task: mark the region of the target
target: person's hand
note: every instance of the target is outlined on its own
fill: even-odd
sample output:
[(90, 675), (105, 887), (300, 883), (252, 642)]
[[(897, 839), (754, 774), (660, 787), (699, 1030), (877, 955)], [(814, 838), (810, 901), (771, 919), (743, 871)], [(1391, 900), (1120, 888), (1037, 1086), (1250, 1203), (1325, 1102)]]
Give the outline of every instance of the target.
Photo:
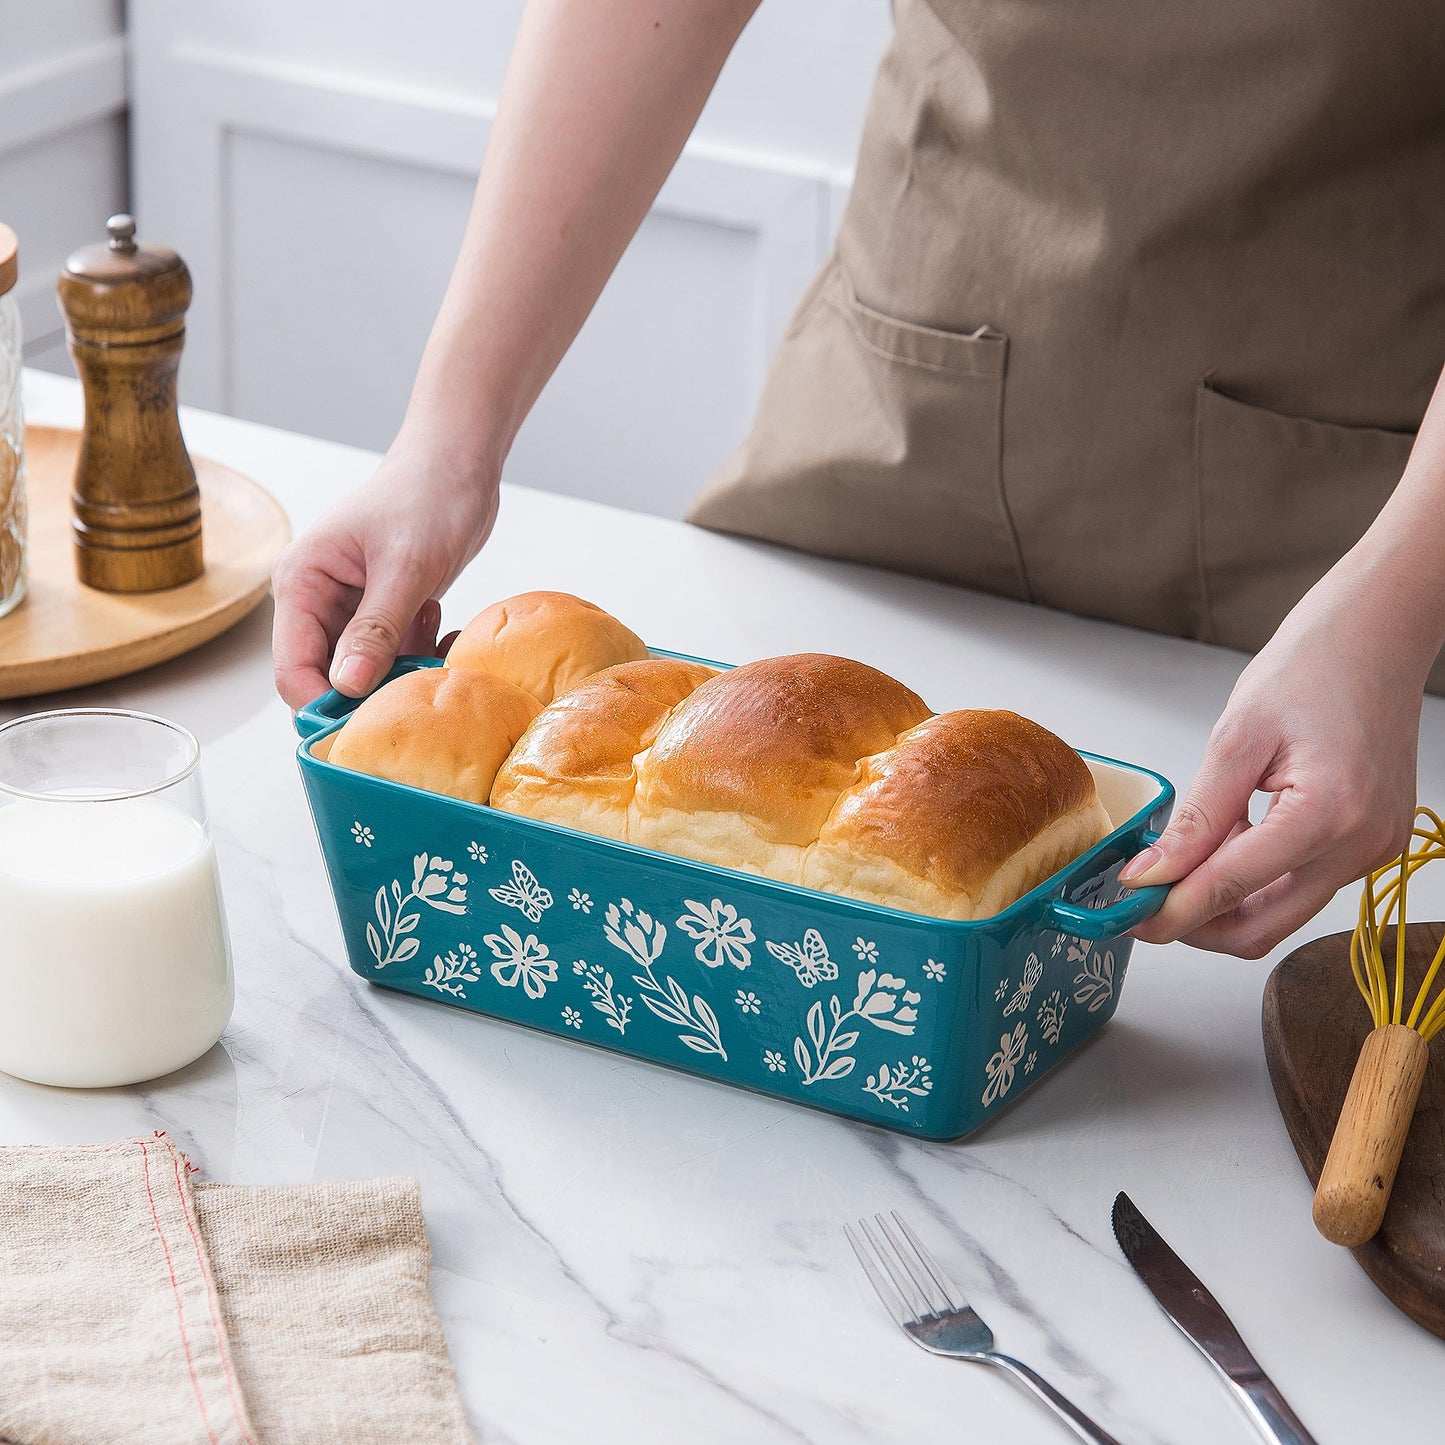
[[(1343, 566), (1323, 579), (1289, 615), (1274, 638), (1245, 669), (1210, 737), (1201, 769), (1160, 842), (1131, 863), (1120, 876), (1129, 886), (1174, 883), (1161, 912), (1132, 930), (1135, 937), (1155, 944), (1179, 939), (1201, 948), (1257, 959), (1316, 915), (1341, 887), (1397, 856), (1409, 839), (1415, 807), (1416, 759), (1423, 684), (1434, 654), (1393, 617), (1387, 583), (1364, 583)], [(1273, 795), (1264, 820), (1250, 824), (1248, 806), (1256, 790)]]
[(497, 490), (495, 474), (477, 476), (430, 449), (399, 437), (370, 479), (282, 552), (273, 575), (275, 606), (273, 644), (276, 690), (294, 710), (331, 687), (354, 698), (368, 694), (383, 678), (398, 653), (435, 654), (441, 613), (438, 598), (479, 550), (496, 520)]

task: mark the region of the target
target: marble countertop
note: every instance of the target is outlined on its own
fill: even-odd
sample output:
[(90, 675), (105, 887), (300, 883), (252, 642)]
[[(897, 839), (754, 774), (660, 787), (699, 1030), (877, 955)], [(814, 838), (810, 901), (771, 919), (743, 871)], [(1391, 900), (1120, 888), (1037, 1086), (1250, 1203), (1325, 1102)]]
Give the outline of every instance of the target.
[[(956, 1145), (915, 1141), (369, 987), (350, 971), (295, 765), (289, 713), (271, 691), (268, 608), (209, 646), (138, 676), (29, 704), (0, 703), (0, 720), (39, 706), (122, 705), (169, 715), (198, 734), (234, 942), (239, 999), (223, 1041), (194, 1066), (150, 1086), (87, 1093), (47, 1089), (0, 1077), (0, 1141), (90, 1141), (166, 1128), (211, 1179), (250, 1183), (407, 1174), (420, 1177), (434, 1251), (434, 1292), (478, 1438), (490, 1442), (916, 1442), (951, 1439), (1054, 1445), (1070, 1434), (1002, 1374), (924, 1355), (884, 1315), (852, 1261), (840, 1223), (879, 1208), (905, 1210), (1010, 1352), (1030, 1362), (1128, 1445), (1223, 1445), (1256, 1437), (1206, 1363), (1166, 1320), (1114, 1247), (1109, 1202), (1123, 1187), (1209, 1285), (1322, 1445), (1435, 1436), (1444, 1344), (1403, 1317), (1310, 1223), (1311, 1193), (1275, 1108), (1262, 1057), (1258, 1009), (1272, 959), (1252, 963), (1176, 947), (1137, 947), (1116, 1018), (1088, 1048), (980, 1134)], [(450, 627), (498, 597), (530, 588), (566, 588), (610, 608), (656, 645), (735, 661), (801, 649), (846, 653), (894, 672), (939, 707), (1008, 705), (1059, 731), (1077, 746), (1150, 765), (1185, 786), (1243, 660), (1241, 655), (706, 534), (680, 524), (543, 493), (508, 488), (494, 539), (445, 602)], [(189, 445), (255, 477), (281, 498), (298, 530), (371, 470), (372, 454), (194, 411), (184, 418)], [(81, 409), (75, 384), (32, 372), (25, 400), (30, 421), (76, 425)], [(1420, 796), (1445, 800), (1445, 700), (1426, 700)], [(1356, 895), (1347, 888), (1301, 937), (1350, 927)]]

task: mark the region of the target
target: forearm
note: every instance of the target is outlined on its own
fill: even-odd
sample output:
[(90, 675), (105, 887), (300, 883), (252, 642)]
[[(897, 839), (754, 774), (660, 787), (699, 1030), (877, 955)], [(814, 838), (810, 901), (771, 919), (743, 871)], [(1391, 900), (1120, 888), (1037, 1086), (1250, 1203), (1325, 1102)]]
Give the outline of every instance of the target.
[(1320, 586), (1341, 589), (1352, 609), (1351, 628), (1358, 642), (1398, 662), (1403, 674), (1422, 680), (1445, 642), (1445, 380), (1442, 376), (1423, 421), (1412, 453), (1398, 485), (1370, 528)]
[(536, 397), (573, 339), (680, 152), (728, 54), (759, 0), (530, 0), (519, 30), (457, 263), (422, 361), (403, 430), (426, 432), (431, 445), (448, 448), (458, 468), (495, 473)]
[(1445, 643), (1445, 377), (1441, 377), (1401, 479), (1364, 536), (1311, 589), (1280, 626), (1269, 652), (1306, 639), (1311, 647), (1322, 639), (1391, 690), (1424, 688), (1426, 675)]

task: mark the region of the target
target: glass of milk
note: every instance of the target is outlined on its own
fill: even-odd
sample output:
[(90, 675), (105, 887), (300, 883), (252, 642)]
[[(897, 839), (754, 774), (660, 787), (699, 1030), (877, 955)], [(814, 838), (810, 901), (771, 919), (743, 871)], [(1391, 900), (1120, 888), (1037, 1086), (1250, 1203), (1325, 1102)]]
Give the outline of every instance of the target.
[(33, 714), (0, 726), (0, 1070), (37, 1083), (73, 1087), (112, 1087), (156, 1078), (190, 1062), (214, 1045), (230, 1017), (234, 998), (233, 972), (217, 867), (198, 770), (199, 746), (191, 732), (160, 718), (130, 711), (91, 709)]

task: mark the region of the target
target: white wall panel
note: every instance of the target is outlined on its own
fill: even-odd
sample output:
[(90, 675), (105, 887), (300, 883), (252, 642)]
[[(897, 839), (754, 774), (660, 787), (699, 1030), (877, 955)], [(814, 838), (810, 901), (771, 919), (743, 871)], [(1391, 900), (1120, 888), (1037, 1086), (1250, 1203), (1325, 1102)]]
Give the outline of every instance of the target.
[(229, 262), (224, 280), (230, 338), (226, 402), (244, 417), (379, 449), (388, 445), (401, 419), (411, 381), (461, 237), (472, 188), (466, 178), (304, 142), (231, 131), (225, 142)]
[(664, 515), (678, 515), (745, 430), (753, 404), (759, 323), (755, 318), (759, 242), (756, 232), (655, 212), (644, 224), (589, 321), (517, 437), (507, 473), (508, 479)]
[(3, 72), (7, 73), (69, 54), (88, 45), (120, 36), (123, 32), (124, 7), (121, 0), (0, 0), (0, 35), (4, 36)]
[[(521, 4), (428, 0), (410, 6), (254, 3), (189, 6), (177, 0), (135, 0), (131, 7), (137, 208), (145, 233), (179, 248), (198, 283), (181, 383), (185, 399), (359, 444), (384, 447), (402, 413), (416, 363), (453, 261)], [(519, 437), (508, 469), (510, 479), (675, 515), (744, 431), (771, 348), (837, 226), (872, 70), (887, 33), (886, 0), (771, 0), (748, 29), (684, 155), (590, 320)]]
[(20, 243), (20, 278), (16, 290), (29, 362), (69, 370), (63, 344), (63, 326), (54, 301), (55, 277), (66, 256), (77, 246), (103, 237), (105, 216), (125, 206), (127, 193), (125, 48), (120, 0), (56, 0), (42, 5), (29, 0), (0, 0), (0, 218), (16, 230)]

